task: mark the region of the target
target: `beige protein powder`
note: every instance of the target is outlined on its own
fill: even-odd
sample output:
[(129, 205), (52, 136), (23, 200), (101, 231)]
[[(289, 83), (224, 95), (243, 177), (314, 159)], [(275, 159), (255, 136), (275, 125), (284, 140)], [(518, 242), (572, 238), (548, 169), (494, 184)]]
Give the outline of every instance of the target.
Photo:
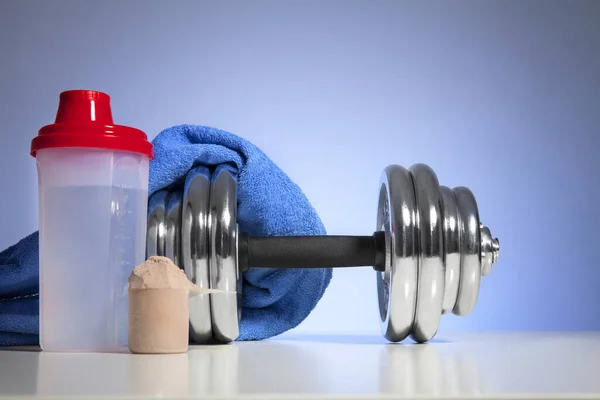
[(194, 295), (200, 295), (213, 292), (213, 290), (201, 289), (186, 278), (185, 272), (173, 263), (168, 257), (153, 256), (135, 268), (129, 277), (129, 351), (138, 354), (156, 354), (183, 353), (187, 351), (189, 346), (189, 296)]

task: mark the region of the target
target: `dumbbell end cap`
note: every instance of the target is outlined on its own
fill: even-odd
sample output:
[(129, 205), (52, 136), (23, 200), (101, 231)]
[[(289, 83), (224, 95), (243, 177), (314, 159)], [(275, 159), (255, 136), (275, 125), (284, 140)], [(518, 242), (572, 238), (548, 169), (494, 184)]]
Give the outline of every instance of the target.
[(499, 254), (500, 250), (500, 243), (498, 238), (494, 238), (492, 241), (492, 253), (493, 257), (492, 262), (495, 263), (498, 261)]
[(482, 275), (487, 276), (491, 271), (493, 264), (497, 263), (499, 257), (500, 247), (499, 239), (493, 237), (489, 228), (481, 224), (480, 230), (481, 234), (481, 269)]

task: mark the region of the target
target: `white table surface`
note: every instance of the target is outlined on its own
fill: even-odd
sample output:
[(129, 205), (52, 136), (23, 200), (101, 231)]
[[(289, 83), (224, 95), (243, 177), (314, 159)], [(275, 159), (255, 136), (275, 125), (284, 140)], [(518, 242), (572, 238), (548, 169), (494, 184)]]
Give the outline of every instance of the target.
[(189, 353), (176, 355), (83, 354), (46, 353), (35, 349), (0, 349), (0, 398), (36, 397), (81, 397), (121, 398), (144, 397), (181, 398), (190, 397), (277, 399), (300, 398), (492, 398), (496, 399), (537, 398), (600, 398), (600, 332), (587, 333), (500, 333), (440, 335), (430, 343), (421, 346), (410, 342), (398, 345), (388, 344), (379, 336), (322, 335), (284, 336), (271, 340), (217, 346), (191, 347)]

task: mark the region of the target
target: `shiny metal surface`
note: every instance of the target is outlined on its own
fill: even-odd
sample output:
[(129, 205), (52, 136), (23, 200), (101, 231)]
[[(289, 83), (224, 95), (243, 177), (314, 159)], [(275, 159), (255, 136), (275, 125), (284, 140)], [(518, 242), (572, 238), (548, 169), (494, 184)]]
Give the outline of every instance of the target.
[[(184, 188), (181, 224), (182, 250), (182, 266), (189, 280), (202, 288), (210, 288), (209, 231), (209, 214), (210, 184), (211, 174), (207, 168), (200, 166), (192, 169), (187, 174)], [(210, 303), (211, 299), (210, 294), (200, 294), (191, 297), (189, 302), (190, 310), (190, 336), (194, 343), (203, 343), (213, 338), (213, 331)]]
[(149, 200), (148, 209), (146, 248), (146, 257), (148, 258), (152, 256), (163, 255), (165, 254), (165, 247), (167, 230), (166, 219), (166, 211), (169, 192), (165, 190), (154, 193)]
[(182, 202), (182, 196), (181, 192), (173, 192), (168, 198), (166, 210), (166, 224), (165, 247), (164, 255), (173, 261), (175, 265), (181, 266), (180, 258), (181, 254), (181, 232)]
[(453, 189), (459, 207), (460, 219), (461, 271), (458, 298), (453, 311), (454, 315), (464, 316), (472, 312), (476, 304), (479, 291), (481, 276), (481, 253), (480, 222), (477, 205), (473, 194), (468, 188), (462, 187), (458, 187)]
[(500, 249), (500, 243), (498, 238), (493, 238), (492, 241), (492, 249), (493, 253), (492, 262), (494, 263), (498, 262), (499, 255)]
[(481, 224), (480, 230), (481, 232), (481, 243), (482, 275), (486, 276), (491, 273), (492, 265), (498, 261), (499, 252), (500, 246), (498, 238), (492, 238), (490, 230), (488, 227)]
[(241, 294), (241, 278), (237, 264), (237, 184), (233, 169), (226, 164), (222, 164), (215, 169), (211, 178), (209, 227), (210, 259), (210, 274), (211, 288), (226, 291), (222, 293), (211, 293), (211, 310), (213, 329), (213, 338), (220, 342), (231, 342), (239, 336), (240, 309), (238, 299)]
[(418, 278), (417, 301), (414, 326), (411, 336), (416, 342), (424, 342), (430, 340), (436, 333), (438, 329), (442, 312), (445, 282), (443, 234), (443, 219), (441, 211), (441, 194), (437, 177), (429, 166), (422, 164), (416, 164), (409, 169), (413, 176), (417, 209), (417, 221), (418, 235), (420, 242)]
[(443, 305), (443, 314), (450, 313), (454, 308), (458, 295), (461, 263), (460, 244), (460, 229), (459, 225), (460, 221), (459, 210), (454, 194), (451, 189), (445, 186), (441, 186), (443, 209), (444, 253), (445, 259), (445, 285)]
[(415, 201), (412, 178), (408, 170), (400, 166), (393, 165), (386, 168), (381, 176), (377, 218), (377, 229), (385, 232), (386, 241), (385, 272), (376, 272), (377, 287), (381, 322), (380, 327), (383, 336), (389, 340), (395, 342), (404, 340), (410, 333), (413, 324), (416, 305), (418, 254), (418, 242), (416, 224)]
[(427, 342), (436, 335), (443, 314), (466, 315), (473, 310), (478, 296), (481, 276), (489, 273), (499, 254), (499, 240), (492, 237), (490, 229), (481, 224), (475, 199), (471, 191), (463, 186), (453, 189), (439, 185), (437, 177), (431, 168), (423, 164), (415, 164), (408, 170), (396, 165), (388, 166), (381, 175), (377, 219), (377, 229), (386, 233), (386, 268), (384, 272), (377, 272), (377, 285), (381, 332), (385, 338), (396, 343), (409, 336), (417, 342)]

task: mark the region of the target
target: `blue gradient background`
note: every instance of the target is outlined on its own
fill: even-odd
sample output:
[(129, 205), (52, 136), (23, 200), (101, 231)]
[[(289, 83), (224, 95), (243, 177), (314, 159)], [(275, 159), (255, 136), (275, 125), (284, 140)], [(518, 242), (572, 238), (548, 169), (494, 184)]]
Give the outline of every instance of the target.
[[(181, 123), (207, 124), (239, 134), (258, 145), (301, 186), (321, 216), (330, 234), (368, 234), (374, 230), (377, 188), (380, 172), (387, 164), (429, 163), (445, 186), (465, 185), (474, 190), (483, 220), (501, 240), (500, 262), (483, 282), (477, 309), (466, 318), (444, 316), (440, 331), (479, 330), (600, 330), (600, 266), (598, 262), (598, 229), (600, 222), (600, 1), (304, 1), (300, 2), (108, 1), (4, 1), (0, 3), (0, 121), (1, 125), (0, 168), (2, 223), (0, 247), (4, 248), (37, 229), (35, 161), (28, 155), (30, 141), (40, 127), (53, 120), (60, 91), (76, 88), (96, 89), (110, 93), (116, 122), (142, 128), (153, 138), (162, 128)], [(379, 332), (375, 279), (371, 269), (336, 270), (330, 287), (315, 311), (296, 331), (308, 332), (369, 333)]]

